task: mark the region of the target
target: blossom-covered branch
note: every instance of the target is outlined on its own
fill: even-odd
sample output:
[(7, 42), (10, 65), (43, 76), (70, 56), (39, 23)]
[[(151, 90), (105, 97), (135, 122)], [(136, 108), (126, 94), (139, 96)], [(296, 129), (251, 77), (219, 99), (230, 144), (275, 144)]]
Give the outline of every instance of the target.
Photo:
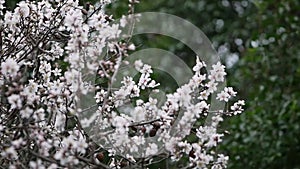
[[(1, 165), (6, 168), (99, 168), (143, 167), (162, 159), (170, 159), (177, 161), (185, 157), (189, 160), (188, 167), (197, 168), (225, 168), (229, 157), (214, 151), (218, 144), (222, 141), (223, 133), (218, 133), (217, 128), (219, 124), (223, 120), (222, 116), (240, 114), (243, 110), (244, 101), (238, 101), (227, 111), (210, 111), (209, 97), (216, 93), (218, 84), (225, 80), (225, 67), (219, 62), (212, 66), (212, 70), (206, 74), (200, 70), (206, 69), (206, 64), (197, 57), (196, 64), (193, 68), (194, 74), (188, 83), (180, 87), (173, 93), (168, 93), (165, 103), (160, 107), (156, 98), (142, 98), (141, 93), (147, 90), (158, 92), (160, 84), (152, 78), (153, 70), (151, 66), (138, 59), (132, 64), (139, 73), (138, 79), (130, 76), (123, 77), (120, 88), (114, 89), (115, 80), (126, 57), (130, 57), (127, 51), (135, 49), (135, 45), (123, 39), (120, 35), (127, 22), (113, 23), (114, 18), (105, 14), (104, 7), (110, 0), (102, 0), (95, 5), (80, 6), (78, 0), (59, 0), (21, 1), (13, 11), (5, 10), (4, 1), (0, 0), (0, 63), (1, 67), (0, 80), (0, 149), (1, 153), (0, 158)], [(215, 97), (220, 101), (227, 102), (237, 94), (231, 87), (226, 87)], [(94, 93), (95, 105), (83, 109), (79, 103), (83, 96)], [(202, 119), (207, 117), (212, 114), (210, 125), (195, 125)], [(134, 13), (133, 7), (137, 0), (129, 0), (129, 15)], [(79, 118), (82, 114), (92, 111), (93, 116), (83, 119)], [(197, 139), (192, 142), (187, 141), (187, 136), (194, 135)], [(133, 107), (126, 111), (129, 102)], [(190, 132), (193, 127), (197, 128), (195, 132)], [(94, 134), (87, 132), (86, 128), (90, 129)], [(92, 80), (87, 80), (93, 75)]]

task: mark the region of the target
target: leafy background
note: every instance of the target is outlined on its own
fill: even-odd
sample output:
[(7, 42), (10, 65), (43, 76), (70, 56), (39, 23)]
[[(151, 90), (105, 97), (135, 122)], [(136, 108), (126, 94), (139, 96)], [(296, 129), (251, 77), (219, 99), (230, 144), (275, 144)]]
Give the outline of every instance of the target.
[[(223, 146), (218, 150), (230, 155), (229, 168), (237, 169), (242, 168), (300, 169), (300, 163), (300, 76), (300, 31), (300, 0), (244, 0), (234, 1), (222, 0), (218, 1), (202, 0), (141, 0), (140, 4), (136, 5), (135, 12), (144, 12), (149, 11), (170, 13), (188, 20), (200, 28), (212, 42), (220, 55), (223, 62), (229, 66), (227, 80), (229, 85), (234, 86), (239, 92), (239, 97), (246, 100), (246, 109), (244, 114), (226, 120), (221, 129), (227, 130), (231, 133), (225, 136)], [(191, 66), (194, 62), (194, 53), (183, 44), (171, 38), (157, 35), (142, 35), (133, 38), (139, 49), (153, 47), (169, 50), (179, 56)], [(128, 11), (128, 2), (119, 0), (107, 7), (107, 11), (117, 18)], [(5, 4), (12, 9), (16, 3), (16, 0), (9, 0)], [(164, 164), (157, 164), (151, 168), (163, 167)], [(82, 5), (88, 1), (81, 1)]]

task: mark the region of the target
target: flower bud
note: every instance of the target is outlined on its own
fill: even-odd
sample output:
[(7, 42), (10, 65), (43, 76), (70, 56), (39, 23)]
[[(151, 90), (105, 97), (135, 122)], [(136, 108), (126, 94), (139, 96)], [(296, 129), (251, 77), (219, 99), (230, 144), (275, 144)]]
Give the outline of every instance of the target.
[(154, 122), (153, 125), (154, 128), (158, 130), (160, 127), (161, 126), (159, 122)]
[(128, 46), (128, 50), (135, 50), (136, 48), (134, 44), (132, 44)]
[(156, 135), (157, 131), (157, 129), (153, 128), (152, 128), (149, 133), (150, 138), (151, 137), (154, 137)]
[(105, 156), (103, 156), (105, 155), (101, 152), (97, 154), (96, 157), (100, 162), (104, 161)]
[(141, 129), (142, 133), (145, 133), (146, 132), (146, 128), (143, 126)]
[(122, 168), (127, 166), (128, 164), (128, 162), (126, 161), (122, 161), (120, 164), (121, 169)]

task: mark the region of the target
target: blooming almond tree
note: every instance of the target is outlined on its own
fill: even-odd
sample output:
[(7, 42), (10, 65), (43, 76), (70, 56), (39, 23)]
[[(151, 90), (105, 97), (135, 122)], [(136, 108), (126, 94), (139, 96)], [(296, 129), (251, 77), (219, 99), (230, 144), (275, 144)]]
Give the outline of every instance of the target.
[[(210, 111), (209, 99), (217, 92), (216, 99), (226, 103), (237, 94), (231, 87), (226, 87), (221, 91), (217, 90), (218, 84), (225, 81), (225, 67), (219, 62), (213, 65), (210, 71), (203, 73), (208, 66), (196, 56), (196, 64), (193, 68), (194, 74), (188, 83), (179, 87), (174, 93), (167, 93), (165, 102), (159, 107), (157, 99), (149, 96), (146, 100), (141, 98), (141, 92), (146, 90), (157, 91), (160, 84), (152, 78), (153, 70), (151, 66), (137, 59), (133, 64), (135, 68), (139, 73), (138, 79), (128, 76), (124, 76), (120, 88), (116, 89), (112, 87), (121, 64), (125, 62), (124, 58), (129, 57), (128, 50), (135, 50), (135, 46), (121, 36), (122, 28), (128, 22), (112, 23), (113, 17), (105, 14), (104, 7), (111, 0), (102, 0), (96, 5), (88, 4), (84, 7), (79, 5), (78, 0), (57, 0), (21, 1), (13, 11), (6, 10), (4, 5), (5, 1), (0, 0), (0, 63), (1, 67), (0, 78), (0, 161), (3, 168), (108, 168), (145, 168), (164, 159), (176, 161), (187, 159), (186, 168), (225, 168), (229, 157), (216, 151), (216, 148), (221, 141), (224, 134), (217, 131), (218, 124), (223, 120), (222, 116), (229, 116), (239, 114), (243, 111), (244, 101), (240, 100), (233, 104), (229, 110)], [(80, 98), (94, 92), (95, 104), (93, 115), (85, 119), (78, 118), (86, 111), (80, 104)], [(130, 102), (135, 106), (127, 113), (122, 113), (122, 107)], [(92, 83), (86, 80), (90, 74), (94, 74), (93, 80), (102, 83)], [(200, 125), (201, 119), (210, 117), (210, 123)], [(130, 8), (139, 1), (130, 0)], [(192, 135), (196, 137), (192, 142), (186, 138)], [(97, 134), (90, 135), (87, 128)]]

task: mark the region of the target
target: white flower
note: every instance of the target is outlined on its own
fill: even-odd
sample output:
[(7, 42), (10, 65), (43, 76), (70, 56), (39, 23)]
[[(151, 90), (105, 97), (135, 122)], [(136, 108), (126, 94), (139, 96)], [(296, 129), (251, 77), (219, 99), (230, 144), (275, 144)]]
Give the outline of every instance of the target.
[(210, 72), (210, 74), (208, 78), (211, 80), (219, 82), (223, 82), (224, 81), (224, 77), (226, 74), (225, 70), (225, 66), (223, 65), (219, 62), (216, 63), (218, 64), (213, 65), (212, 68), (213, 68)]
[(218, 100), (228, 102), (228, 100), (232, 97), (236, 96), (236, 93), (238, 93), (234, 91), (232, 87), (225, 87), (223, 91), (221, 91), (218, 95), (217, 93), (217, 98)]
[(136, 101), (136, 105), (139, 106), (140, 106), (145, 102), (143, 100), (139, 99)]
[(140, 90), (138, 86), (137, 85), (133, 85), (133, 88), (132, 86), (130, 97), (138, 97), (140, 94)]
[(45, 166), (43, 165), (41, 160), (39, 159), (36, 160), (38, 161), (30, 161), (29, 164), (30, 168), (33, 169), (45, 169)]
[(10, 103), (11, 107), (11, 109), (15, 109), (18, 108), (18, 109), (22, 107), (22, 101), (20, 97), (20, 95), (14, 94), (8, 97), (8, 102)]
[(236, 103), (243, 106), (245, 105), (245, 101), (244, 100), (240, 100)]
[(124, 77), (122, 82), (121, 83), (125, 85), (123, 86), (130, 87), (131, 87), (136, 83), (134, 82), (132, 77), (126, 76), (128, 77)]
[(198, 74), (196, 76), (195, 74), (192, 78), (192, 81), (196, 84), (194, 85), (199, 85), (203, 82), (204, 82), (205, 79), (206, 81), (206, 75), (202, 75)]
[(75, 28), (73, 27), (79, 26), (81, 25), (82, 19), (82, 11), (81, 13), (80, 9), (73, 9), (73, 8), (69, 10), (65, 17), (64, 23), (65, 21), (65, 26), (72, 30)]
[(28, 118), (32, 115), (33, 111), (31, 108), (27, 107), (26, 108), (20, 111), (21, 117), (24, 118)]
[(151, 66), (147, 64), (144, 64), (142, 69), (139, 71), (143, 74), (149, 74), (153, 73)]
[(59, 160), (64, 159), (64, 155), (65, 151), (64, 149), (60, 149), (58, 152), (57, 150), (54, 156), (54, 159)]
[(141, 89), (145, 89), (147, 86), (147, 84), (151, 81), (150, 74), (142, 74), (139, 80), (138, 85)]
[(68, 84), (76, 85), (73, 83), (77, 82), (78, 77), (79, 79), (80, 72), (76, 70), (72, 69), (71, 71), (66, 71), (64, 75), (65, 78)]
[(152, 81), (147, 85), (147, 87), (152, 88), (154, 88), (160, 85), (160, 83), (156, 83), (154, 80), (150, 80)]
[(209, 134), (209, 139), (207, 143), (205, 144), (206, 148), (207, 146), (208, 148), (217, 146), (217, 143), (222, 142), (221, 136), (222, 137), (225, 135), (223, 134), (219, 134), (215, 133), (210, 135)]
[(198, 55), (196, 58), (196, 64), (193, 68), (193, 71), (197, 72), (201, 72), (199, 71), (204, 67), (206, 67), (206, 65), (202, 60), (201, 62)]
[(218, 64), (212, 65), (213, 70), (217, 72), (224, 72), (225, 70), (225, 66), (223, 65), (219, 62), (216, 63)]
[(224, 90), (226, 92), (231, 96), (235, 97), (237, 93), (237, 92), (234, 91), (232, 87), (225, 87)]
[(145, 137), (141, 136), (134, 136), (132, 140), (133, 140), (136, 145), (143, 145), (145, 142)]
[(133, 117), (134, 121), (139, 122), (145, 120), (145, 117), (146, 113), (145, 115), (146, 110), (142, 107), (139, 106), (135, 107), (134, 111), (131, 112), (131, 116)]
[(49, 62), (45, 61), (41, 61), (41, 66), (40, 64), (39, 70), (41, 73), (46, 74), (51, 72), (51, 64)]
[(33, 115), (33, 118), (37, 121), (44, 120), (45, 118), (45, 110), (43, 108), (39, 108), (41, 109), (36, 110)]
[(35, 82), (33, 81), (35, 80), (29, 80), (29, 85), (24, 89), (24, 93), (27, 95), (33, 94), (37, 92), (39, 85)]
[(135, 50), (136, 48), (134, 44), (130, 44), (128, 47), (129, 50)]
[(121, 27), (125, 27), (127, 23), (126, 15), (125, 17), (124, 14), (120, 20), (120, 25)]
[(135, 68), (138, 72), (139, 71), (142, 69), (143, 65), (142, 61), (140, 60), (136, 60), (134, 63)]
[(229, 108), (233, 111), (233, 113), (234, 115), (242, 113), (242, 111), (243, 111), (245, 110), (241, 107), (245, 105), (245, 101), (244, 100), (240, 100), (235, 103), (234, 104), (234, 105)]
[(61, 71), (63, 70), (56, 68), (53, 70), (52, 69), (52, 73), (55, 75), (53, 76), (61, 76)]
[(217, 86), (218, 84), (213, 81), (209, 81), (205, 86), (209, 88), (206, 90), (210, 93), (212, 93), (216, 91), (217, 90)]
[(192, 147), (186, 140), (184, 142), (182, 141), (178, 143), (178, 145), (182, 150), (183, 148), (183, 152), (185, 152), (187, 154), (191, 151)]
[(94, 98), (96, 99), (96, 103), (98, 103), (103, 102), (105, 97), (106, 97), (107, 92), (104, 90), (102, 89), (98, 92), (97, 92), (95, 97)]
[(127, 126), (129, 126), (129, 124), (130, 124), (128, 120), (123, 117), (118, 116), (114, 118), (112, 123), (115, 127), (120, 128)]
[(109, 23), (106, 23), (105, 14), (100, 11), (101, 12), (94, 14), (96, 15), (92, 15), (88, 21), (88, 25), (91, 27), (100, 29), (99, 28), (102, 26), (105, 26)]
[(218, 156), (217, 163), (218, 163), (225, 167), (225, 165), (226, 167), (229, 159), (229, 157), (227, 156), (222, 155), (224, 154), (218, 154)]
[(144, 105), (149, 109), (151, 110), (156, 108), (156, 105), (158, 101), (156, 100), (158, 99), (153, 99), (151, 96), (149, 99), (149, 102), (148, 102)]
[(205, 90), (201, 92), (200, 93), (200, 97), (199, 95), (198, 99), (203, 100), (207, 100), (209, 95), (211, 94)]
[(155, 155), (158, 151), (158, 146), (156, 144), (152, 143), (151, 142), (147, 148), (146, 147), (146, 151), (145, 155), (146, 157), (151, 155)]
[(216, 98), (221, 101), (223, 101), (228, 102), (228, 101), (230, 97), (230, 96), (227, 92), (223, 91), (220, 92), (222, 93), (218, 93)]
[(86, 147), (87, 149), (88, 145), (85, 140), (81, 139), (79, 141), (75, 142), (74, 148), (75, 147), (76, 148), (78, 152), (80, 152), (84, 154), (86, 151)]
[(126, 97), (129, 93), (127, 92), (129, 91), (122, 88), (120, 89), (119, 90), (114, 92), (114, 98), (116, 98), (116, 99), (121, 101), (126, 98)]
[(119, 25), (117, 24), (112, 24), (111, 26), (107, 26), (103, 27), (101, 24), (101, 31), (99, 31), (99, 36), (106, 39), (113, 39), (118, 37), (121, 32), (119, 29)]
[(10, 58), (9, 57), (6, 61), (1, 64), (1, 71), (4, 76), (9, 77), (15, 77), (17, 75), (17, 71), (18, 72), (20, 67), (16, 61)]
[(187, 85), (184, 85), (180, 88), (176, 89), (178, 90), (176, 91), (179, 96), (179, 98), (178, 96), (180, 103), (179, 101), (180, 105), (182, 105), (186, 107), (190, 104), (191, 99), (191, 95), (190, 94), (192, 91), (190, 87), (188, 86), (190, 85), (185, 84)]
[(19, 3), (18, 4), (19, 7), (18, 7), (14, 10), (18, 12), (18, 14), (19, 14), (25, 18), (25, 17), (29, 16), (30, 12), (30, 10), (27, 3), (24, 1), (22, 1)]

